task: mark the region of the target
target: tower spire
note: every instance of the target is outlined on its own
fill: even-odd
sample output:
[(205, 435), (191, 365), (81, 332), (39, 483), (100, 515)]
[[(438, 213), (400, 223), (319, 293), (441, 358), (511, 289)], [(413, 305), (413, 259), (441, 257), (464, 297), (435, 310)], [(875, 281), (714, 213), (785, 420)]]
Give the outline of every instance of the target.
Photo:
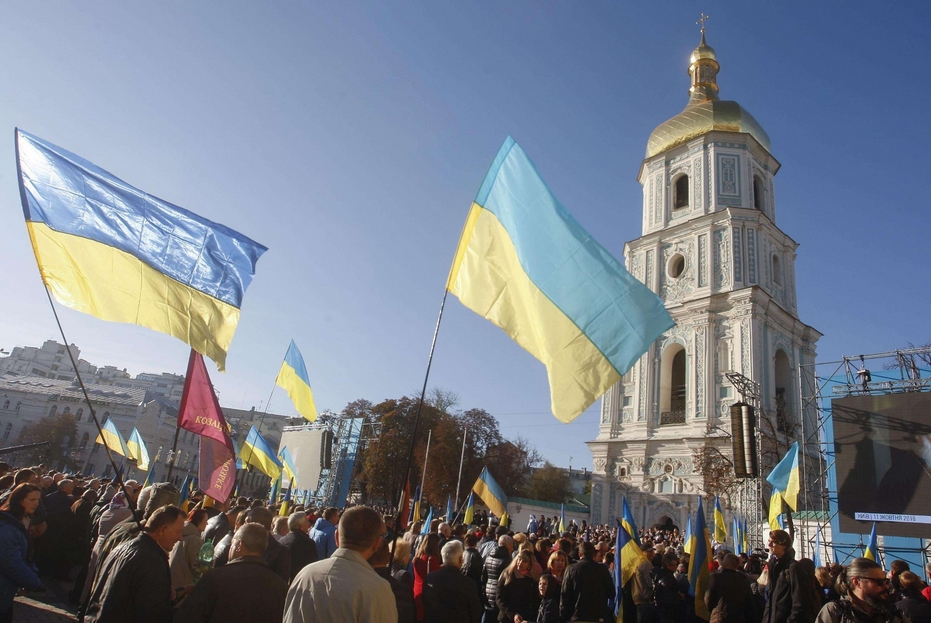
[(718, 99), (718, 87), (716, 83), (716, 75), (719, 69), (714, 50), (706, 44), (705, 33), (705, 22), (711, 17), (702, 12), (700, 18), (696, 23), (701, 25), (701, 40), (699, 45), (692, 53), (690, 58), (689, 73), (691, 78), (690, 99), (690, 104)]

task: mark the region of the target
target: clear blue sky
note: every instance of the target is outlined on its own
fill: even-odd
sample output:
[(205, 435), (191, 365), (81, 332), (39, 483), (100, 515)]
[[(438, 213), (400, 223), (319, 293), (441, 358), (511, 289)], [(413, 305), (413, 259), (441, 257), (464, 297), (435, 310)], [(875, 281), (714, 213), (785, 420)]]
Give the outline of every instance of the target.
[[(74, 151), (142, 189), (241, 231), (269, 247), (249, 290), (225, 374), (213, 374), (223, 405), (248, 408), (266, 401), (290, 338), (302, 349), (320, 409), (338, 410), (357, 397), (377, 401), (419, 391), (444, 283), (462, 224), (487, 167), (508, 133), (522, 144), (562, 203), (615, 255), (640, 234), (641, 190), (636, 177), (650, 130), (682, 109), (688, 96), (687, 58), (699, 39), (697, 16), (709, 12), (708, 41), (719, 54), (721, 96), (742, 103), (766, 129), (782, 168), (776, 179), (777, 224), (801, 245), (796, 266), (800, 316), (825, 334), (818, 351), (822, 360), (931, 340), (927, 257), (929, 226), (931, 7), (927, 2), (855, 3), (525, 1), (473, 2), (81, 2), (54, 0), (0, 6), (0, 125), (8, 145), (0, 151), (0, 348), (35, 344), (58, 337), (27, 239), (15, 179), (12, 132), (15, 125)], [(498, 417), (506, 435), (524, 435), (556, 464), (592, 465), (584, 441), (597, 435), (597, 404), (568, 427), (551, 416), (544, 368), (497, 329), (450, 298), (440, 335), (430, 384), (458, 392), (462, 408), (483, 407)], [(62, 310), (68, 336), (93, 363), (125, 366), (131, 371), (185, 371), (187, 346), (167, 336)], [(278, 391), (271, 409), (294, 413), (285, 395)]]

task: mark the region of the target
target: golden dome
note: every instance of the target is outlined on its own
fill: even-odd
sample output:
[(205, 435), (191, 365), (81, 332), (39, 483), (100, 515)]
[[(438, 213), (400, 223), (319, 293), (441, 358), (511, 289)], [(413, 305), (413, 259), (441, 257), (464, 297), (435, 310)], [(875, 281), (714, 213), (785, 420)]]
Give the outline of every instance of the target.
[(706, 44), (703, 32), (700, 45), (691, 53), (689, 71), (691, 77), (690, 100), (682, 112), (658, 126), (649, 137), (646, 154), (649, 158), (712, 131), (725, 131), (751, 134), (768, 152), (771, 146), (769, 137), (753, 116), (734, 101), (723, 101), (718, 98), (716, 75), (719, 69), (714, 50)]

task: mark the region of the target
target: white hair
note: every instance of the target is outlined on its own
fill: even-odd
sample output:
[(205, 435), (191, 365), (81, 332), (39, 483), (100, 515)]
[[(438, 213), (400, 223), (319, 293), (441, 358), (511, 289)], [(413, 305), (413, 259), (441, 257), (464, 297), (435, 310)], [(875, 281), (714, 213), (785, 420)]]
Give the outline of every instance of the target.
[(452, 565), (456, 566), (463, 554), (463, 547), (462, 543), (456, 540), (451, 540), (442, 547), (441, 554), (441, 558), (444, 565)]

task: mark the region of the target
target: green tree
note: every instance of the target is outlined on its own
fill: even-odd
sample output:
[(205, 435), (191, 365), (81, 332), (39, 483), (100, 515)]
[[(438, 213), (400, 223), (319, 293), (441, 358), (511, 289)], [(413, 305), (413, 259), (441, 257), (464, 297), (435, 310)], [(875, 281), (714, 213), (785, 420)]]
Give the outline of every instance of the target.
[(55, 468), (63, 461), (67, 468), (77, 467), (70, 455), (70, 450), (76, 446), (77, 427), (75, 417), (69, 413), (64, 413), (41, 418), (36, 422), (23, 428), (19, 436), (19, 444), (26, 444), (49, 441), (49, 448), (41, 447), (24, 451), (20, 455), (20, 461), (34, 464), (46, 460)]
[(569, 476), (567, 470), (557, 467), (546, 461), (543, 466), (533, 471), (529, 481), (527, 492), (528, 498), (557, 503), (564, 503), (570, 498), (572, 493)]

